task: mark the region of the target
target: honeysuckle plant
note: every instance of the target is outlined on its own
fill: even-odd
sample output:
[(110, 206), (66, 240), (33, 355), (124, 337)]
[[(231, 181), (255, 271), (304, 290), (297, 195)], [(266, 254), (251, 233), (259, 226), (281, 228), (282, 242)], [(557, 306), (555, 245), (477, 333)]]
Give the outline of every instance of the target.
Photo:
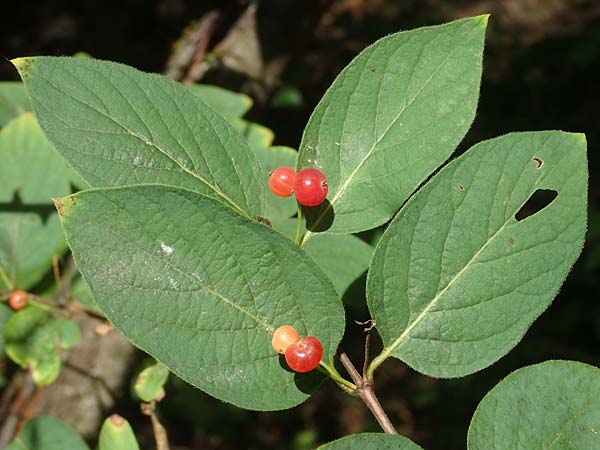
[[(24, 81), (35, 116), (48, 140), (90, 188), (54, 199), (59, 219), (78, 268), (103, 314), (130, 340), (184, 380), (220, 400), (253, 410), (281, 410), (300, 404), (327, 378), (348, 394), (362, 398), (387, 434), (359, 434), (322, 446), (328, 449), (419, 449), (417, 445), (397, 433), (375, 395), (376, 371), (389, 358), (398, 358), (425, 376), (445, 378), (463, 377), (486, 368), (508, 353), (551, 303), (582, 249), (586, 227), (587, 185), (586, 143), (584, 134), (560, 131), (512, 132), (480, 143), (449, 161), (474, 120), (478, 102), (487, 15), (389, 35), (365, 49), (338, 76), (311, 115), (298, 150), (271, 146), (268, 133), (243, 121), (239, 113), (219, 114), (188, 86), (112, 62), (78, 58), (28, 57), (12, 60)], [(600, 372), (595, 368), (578, 362), (550, 361), (518, 370), (495, 387), (478, 406), (468, 432), (468, 450), (532, 448), (588, 449), (600, 447)], [(340, 296), (368, 264), (367, 305), (383, 347), (360, 374), (339, 345), (347, 319)], [(278, 197), (268, 192), (269, 172), (282, 167), (316, 168), (327, 177), (327, 198), (317, 206), (300, 206), (293, 197)], [(322, 345), (323, 357), (317, 369), (304, 373), (293, 372), (271, 345), (274, 331), (285, 324), (297, 329), (299, 336), (315, 336)], [(374, 250), (352, 234), (387, 225)]]

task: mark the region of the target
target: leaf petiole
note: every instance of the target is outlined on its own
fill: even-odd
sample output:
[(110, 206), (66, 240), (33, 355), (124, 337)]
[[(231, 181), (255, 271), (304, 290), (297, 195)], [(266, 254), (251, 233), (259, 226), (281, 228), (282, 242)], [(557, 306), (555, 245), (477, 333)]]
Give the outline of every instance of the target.
[(350, 395), (354, 395), (356, 388), (355, 384), (343, 378), (336, 369), (332, 366), (328, 364), (321, 361), (320, 365), (316, 368), (321, 372), (330, 378), (345, 392)]
[(298, 206), (298, 212), (297, 217), (298, 217), (296, 233), (295, 238), (295, 243), (300, 246), (301, 246), (302, 238), (302, 208), (299, 203)]
[(0, 265), (0, 278), (2, 281), (6, 286), (8, 290), (13, 290), (14, 288), (14, 286), (12, 282), (2, 267)]

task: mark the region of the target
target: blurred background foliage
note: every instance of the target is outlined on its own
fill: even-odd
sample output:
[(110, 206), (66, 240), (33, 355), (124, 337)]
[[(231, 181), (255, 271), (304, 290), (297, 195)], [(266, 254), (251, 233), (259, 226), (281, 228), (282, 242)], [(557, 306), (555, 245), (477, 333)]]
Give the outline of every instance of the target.
[[(479, 108), (474, 125), (457, 152), (463, 151), (476, 142), (511, 131), (553, 129), (587, 133), (590, 165), (589, 226), (585, 250), (552, 306), (533, 326), (515, 350), (487, 370), (459, 380), (436, 380), (417, 374), (398, 361), (388, 361), (377, 374), (377, 393), (399, 431), (429, 450), (457, 450), (465, 447), (468, 425), (474, 409), (486, 392), (510, 372), (522, 366), (554, 358), (573, 359), (600, 366), (600, 306), (598, 301), (600, 258), (600, 223), (598, 171), (600, 40), (600, 3), (592, 0), (479, 0), (439, 1), (354, 0), (270, 1), (115, 0), (95, 1), (48, 0), (31, 3), (14, 1), (11, 14), (5, 13), (0, 20), (0, 54), (7, 59), (29, 55), (70, 55), (83, 51), (97, 58), (122, 62), (146, 71), (161, 72), (185, 82), (210, 83), (249, 95), (255, 102), (246, 117), (275, 131), (275, 144), (297, 148), (310, 113), (339, 71), (364, 47), (389, 33), (491, 12)], [(241, 410), (213, 399), (171, 376), (159, 412), (175, 449), (306, 449), (349, 433), (380, 430), (361, 402), (340, 392), (331, 384), (323, 387), (305, 404), (284, 412), (255, 412)], [(343, 345), (356, 364), (362, 360), (365, 327), (354, 322), (369, 319), (364, 300), (364, 275), (344, 293), (350, 319)], [(152, 448), (152, 429), (126, 388), (112, 410), (128, 418), (145, 448)], [(0, 62), (0, 80), (17, 80), (17, 73), (5, 59)], [(136, 364), (125, 358), (130, 377), (148, 363), (139, 355)], [(360, 235), (367, 242), (377, 241), (380, 229)], [(80, 350), (94, 353), (93, 346)]]

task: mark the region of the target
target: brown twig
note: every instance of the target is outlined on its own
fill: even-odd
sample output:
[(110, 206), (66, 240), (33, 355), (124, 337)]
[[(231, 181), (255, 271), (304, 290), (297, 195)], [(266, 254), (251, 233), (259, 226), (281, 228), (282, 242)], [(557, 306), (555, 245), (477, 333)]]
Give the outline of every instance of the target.
[(18, 383), (23, 383), (14, 397), (11, 402), (7, 416), (0, 430), (0, 448), (6, 448), (16, 435), (17, 435), (30, 413), (33, 407), (33, 400), (37, 401), (38, 396), (34, 395), (35, 387), (31, 373), (27, 372), (26, 374), (21, 374), (17, 373), (14, 377)]
[(169, 446), (167, 434), (166, 430), (159, 420), (156, 414), (156, 403), (157, 402), (153, 401), (149, 403), (141, 403), (141, 409), (142, 413), (149, 416), (151, 420), (152, 424), (153, 431), (156, 443), (157, 450), (169, 450)]
[(383, 409), (379, 401), (374, 392), (373, 383), (366, 378), (366, 376), (361, 376), (353, 364), (345, 353), (341, 353), (340, 360), (342, 364), (356, 385), (355, 393), (366, 405), (370, 410), (385, 433), (392, 434), (398, 434), (398, 433)]

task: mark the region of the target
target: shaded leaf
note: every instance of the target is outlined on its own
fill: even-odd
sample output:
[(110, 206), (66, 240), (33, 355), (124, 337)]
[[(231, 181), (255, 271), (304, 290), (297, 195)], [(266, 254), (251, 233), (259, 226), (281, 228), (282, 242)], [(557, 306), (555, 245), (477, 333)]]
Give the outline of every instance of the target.
[(16, 363), (25, 368), (30, 368), (35, 382), (40, 386), (44, 386), (54, 382), (60, 371), (61, 363), (56, 347), (69, 348), (77, 344), (79, 340), (79, 328), (75, 323), (69, 320), (52, 316), (51, 312), (44, 308), (32, 305), (13, 315), (7, 323), (4, 330), (4, 336), (7, 355)]
[[(16, 288), (26, 289), (41, 278), (50, 268), (53, 254), (62, 254), (66, 249), (64, 238), (51, 198), (70, 194), (71, 172), (60, 155), (53, 149), (41, 131), (32, 114), (28, 113), (15, 119), (0, 131), (0, 231), (0, 266), (7, 274)], [(7, 288), (0, 277), (0, 288)]]
[(158, 183), (186, 188), (208, 195), (247, 215), (260, 215), (263, 197), (262, 172), (254, 155), (242, 138), (225, 119), (208, 107), (184, 86), (161, 76), (146, 74), (120, 64), (92, 59), (43, 57), (13, 59), (32, 99), (33, 108), (47, 137), (89, 184), (97, 187), (133, 184)]
[(4, 340), (4, 329), (6, 325), (13, 313), (11, 309), (3, 303), (0, 303), (0, 358), (4, 356), (5, 351)]
[(395, 435), (372, 433), (363, 433), (361, 434), (354, 434), (321, 446), (316, 450), (422, 450), (422, 448), (403, 436)]
[[(269, 147), (265, 146), (254, 148), (257, 157), (264, 170), (265, 176), (264, 184), (268, 187), (268, 178), (271, 172), (277, 168), (282, 166), (295, 167), (296, 165), (297, 151), (291, 148), (283, 146), (275, 146)], [(280, 222), (293, 216), (297, 211), (297, 203), (294, 195), (287, 197), (278, 197), (266, 189), (264, 216), (269, 219), (272, 223)]]
[(0, 128), (6, 125), (11, 120), (28, 111), (31, 111), (31, 106), (30, 101), (23, 83), (19, 82), (0, 82)]
[[(581, 250), (586, 226), (587, 167), (585, 137), (580, 134), (549, 131), (511, 134), (480, 143), (443, 169), (410, 200), (386, 230), (377, 247), (369, 271), (367, 292), (369, 308), (384, 342), (384, 349), (375, 366), (388, 356), (395, 356), (422, 373), (439, 377), (456, 377), (475, 372), (495, 362), (518, 343), (532, 323), (550, 304)], [(557, 191), (558, 196), (548, 206), (519, 222), (515, 216), (532, 195), (540, 189)], [(543, 165), (536, 164), (536, 158), (544, 161)]]
[(577, 362), (567, 361), (550, 361), (520, 369), (507, 377), (491, 390), (480, 403), (472, 419), (468, 435), (468, 450), (521, 450), (536, 449), (579, 450), (600, 448), (600, 372), (598, 368)]
[(217, 86), (202, 84), (185, 85), (200, 98), (205, 103), (222, 116), (228, 118), (241, 118), (250, 109), (253, 103), (251, 98), (244, 94), (233, 92)]
[(51, 417), (42, 415), (35, 418), (26, 423), (22, 431), (5, 450), (89, 450), (83, 439), (72, 429), (60, 421)]
[[(483, 45), (487, 16), (479, 16), (436, 26), (398, 33), (385, 37), (365, 49), (339, 75), (315, 109), (305, 130), (299, 153), (298, 168), (317, 167), (326, 175), (329, 183), (328, 206), (320, 209), (306, 208), (306, 214), (311, 217), (311, 230), (349, 233), (374, 228), (390, 219), (413, 191), (439, 166), (448, 158), (467, 131), (475, 115), (481, 74)], [(312, 236), (308, 232), (305, 241)]]
[(321, 377), (314, 373), (303, 375), (291, 373), (271, 347), (272, 332), (278, 325), (291, 324), (302, 334), (317, 336), (323, 344), (325, 364), (330, 364), (343, 331), (344, 311), (333, 287), (319, 268), (302, 250), (270, 228), (242, 217), (205, 196), (189, 191), (163, 186), (134, 186), (123, 188), (85, 191), (59, 201), (63, 226), (79, 268), (98, 304), (109, 319), (137, 345), (159, 360), (180, 377), (216, 397), (250, 409), (269, 410), (287, 408), (304, 401)]

